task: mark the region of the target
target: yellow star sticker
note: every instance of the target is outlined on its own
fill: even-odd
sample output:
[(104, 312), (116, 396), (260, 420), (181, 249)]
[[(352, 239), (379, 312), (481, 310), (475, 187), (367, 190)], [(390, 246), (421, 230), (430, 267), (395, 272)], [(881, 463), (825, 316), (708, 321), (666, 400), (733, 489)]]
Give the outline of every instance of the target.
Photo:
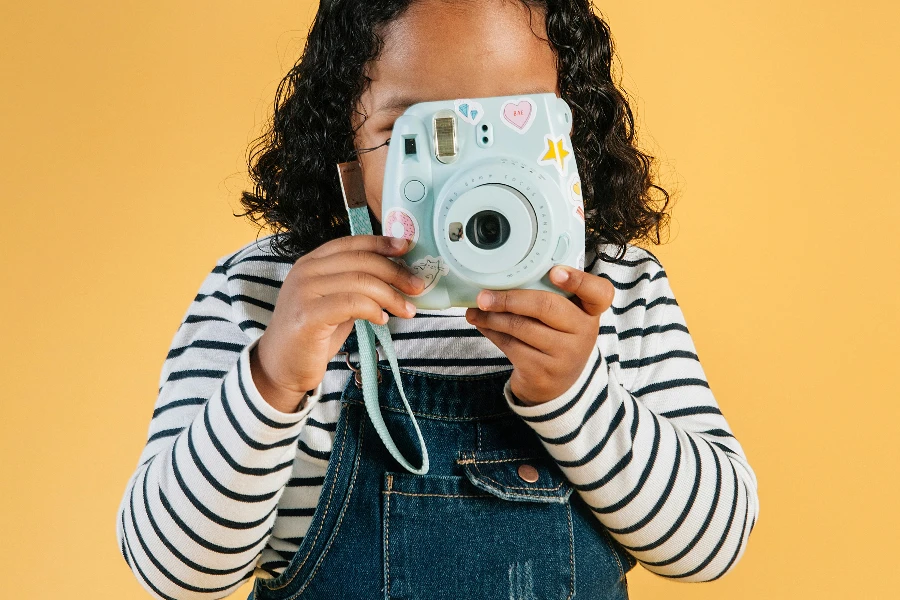
[(570, 156), (570, 151), (565, 148), (563, 136), (555, 139), (549, 135), (545, 135), (545, 141), (547, 145), (547, 149), (538, 160), (539, 164), (546, 164), (551, 163), (555, 165), (560, 173), (564, 175), (567, 169), (567, 160)]

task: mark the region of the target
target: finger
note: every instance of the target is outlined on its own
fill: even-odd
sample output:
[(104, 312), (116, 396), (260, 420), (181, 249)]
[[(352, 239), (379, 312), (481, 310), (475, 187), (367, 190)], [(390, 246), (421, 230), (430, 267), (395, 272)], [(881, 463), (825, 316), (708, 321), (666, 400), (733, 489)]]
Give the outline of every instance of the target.
[(325, 297), (346, 292), (361, 294), (372, 299), (381, 307), (386, 309), (395, 315), (411, 319), (415, 314), (416, 310), (415, 306), (404, 298), (399, 292), (377, 277), (361, 271), (348, 271), (315, 278), (308, 281), (308, 288), (310, 292)]
[(541, 290), (519, 289), (509, 290), (482, 290), (477, 297), (479, 308), (489, 312), (506, 312), (531, 317), (542, 322), (555, 330), (574, 334), (580, 326), (580, 321), (583, 317), (581, 311), (571, 301), (557, 293)]
[(310, 304), (309, 315), (309, 321), (316, 323), (321, 323), (331, 326), (336, 327), (349, 320), (364, 319), (376, 324), (386, 324), (390, 317), (375, 300), (363, 294), (351, 292), (340, 292), (321, 297)]
[(311, 277), (332, 275), (344, 272), (362, 272), (370, 274), (410, 295), (420, 294), (426, 285), (423, 279), (412, 274), (403, 264), (393, 261), (386, 257), (366, 250), (350, 250), (329, 255), (323, 258), (311, 261), (298, 268), (307, 272)]
[(512, 313), (504, 312), (495, 313), (482, 311), (475, 308), (471, 308), (466, 311), (466, 318), (468, 322), (476, 326), (507, 334), (523, 342), (547, 355), (553, 355), (552, 350), (566, 347), (564, 334), (533, 318)]
[(406, 253), (410, 242), (402, 238), (396, 238), (388, 236), (368, 234), (370, 235), (357, 235), (345, 236), (328, 241), (304, 256), (316, 259), (343, 252), (354, 251), (365, 251), (390, 256), (398, 256)]
[(575, 294), (580, 301), (582, 310), (592, 316), (598, 316), (611, 306), (614, 295), (614, 288), (609, 281), (601, 277), (579, 270), (559, 265), (550, 270), (550, 280), (561, 289)]
[(527, 369), (529, 364), (540, 364), (549, 358), (539, 350), (506, 333), (495, 331), (488, 328), (477, 327), (478, 331), (498, 347), (509, 359), (516, 367)]

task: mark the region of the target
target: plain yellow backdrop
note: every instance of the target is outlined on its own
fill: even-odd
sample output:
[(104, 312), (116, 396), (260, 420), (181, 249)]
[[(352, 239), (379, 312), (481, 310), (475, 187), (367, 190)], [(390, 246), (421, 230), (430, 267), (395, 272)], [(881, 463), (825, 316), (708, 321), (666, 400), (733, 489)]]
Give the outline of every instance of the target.
[[(758, 475), (761, 511), (747, 551), (734, 571), (718, 582), (694, 585), (667, 581), (638, 567), (629, 576), (632, 599), (891, 598), (899, 594), (898, 417), (900, 206), (900, 116), (900, 3), (885, 1), (857, 2), (770, 0), (752, 3), (650, 0), (639, 3), (617, 0), (597, 4), (609, 22), (619, 51), (616, 67), (636, 113), (641, 147), (659, 158), (661, 183), (677, 196), (669, 244), (650, 248), (662, 258), (718, 401)], [(254, 239), (256, 227), (231, 215), (246, 184), (246, 150), (269, 116), (277, 83), (299, 55), (316, 4), (302, 1), (94, 1), (84, 2), (4, 2), (0, 21), (0, 168), (2, 172), (2, 340), (0, 576), (4, 597), (122, 599), (147, 598), (118, 551), (115, 534), (116, 508), (143, 446), (164, 357), (185, 310), (217, 258)], [(247, 598), (249, 584), (232, 597)]]

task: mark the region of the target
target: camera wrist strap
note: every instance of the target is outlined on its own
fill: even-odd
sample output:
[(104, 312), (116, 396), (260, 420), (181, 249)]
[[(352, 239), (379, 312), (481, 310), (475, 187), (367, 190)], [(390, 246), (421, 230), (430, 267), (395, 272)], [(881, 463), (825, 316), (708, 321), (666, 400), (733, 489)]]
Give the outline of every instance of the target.
[[(390, 454), (409, 472), (420, 475), (428, 473), (429, 467), (428, 453), (418, 424), (405, 395), (390, 332), (386, 325), (374, 324), (364, 319), (356, 319), (355, 324), (359, 353), (359, 362), (364, 400), (367, 412), (376, 430)], [(407, 412), (411, 419), (418, 438), (422, 455), (421, 468), (415, 468), (405, 458), (395, 444), (388, 431), (382, 415), (378, 394), (377, 369), (377, 359), (374, 340), (376, 336), (379, 340), (389, 362), (397, 386)], [(373, 233), (367, 205), (364, 194), (358, 162), (338, 164), (344, 199), (348, 213), (352, 235), (369, 235)]]

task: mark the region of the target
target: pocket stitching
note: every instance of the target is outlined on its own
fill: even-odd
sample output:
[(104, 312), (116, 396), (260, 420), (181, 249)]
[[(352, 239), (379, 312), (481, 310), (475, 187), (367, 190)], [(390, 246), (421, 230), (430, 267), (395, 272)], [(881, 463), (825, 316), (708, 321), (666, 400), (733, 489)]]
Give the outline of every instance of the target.
[[(294, 571), (293, 575), (286, 581), (276, 587), (268, 586), (263, 579), (264, 586), (273, 591), (282, 589), (292, 582), (310, 557), (316, 541), (323, 530), (326, 522), (324, 516), (316, 533), (308, 553)], [(344, 434), (336, 468), (336, 473), (329, 491), (329, 497), (323, 512), (326, 516), (333, 497), (333, 493), (337, 483), (345, 447), (349, 436)], [(341, 514), (333, 529), (336, 533), (339, 528), (346, 512), (346, 508), (355, 483), (357, 468), (361, 454), (358, 450), (354, 467), (353, 475), (351, 479)], [(315, 570), (309, 575), (308, 580), (293, 597), (297, 597), (303, 592), (318, 569), (318, 565)], [(363, 427), (364, 420), (360, 419), (358, 448), (362, 447)], [(330, 541), (317, 560), (322, 558), (330, 551), (331, 543)]]
[(566, 502), (568, 522), (569, 523), (570, 557), (570, 568), (571, 572), (570, 583), (570, 593), (566, 600), (571, 600), (575, 594), (575, 580), (576, 574), (574, 558), (574, 529), (572, 517), (571, 504), (570, 502)]
[(513, 462), (523, 460), (542, 460), (538, 457), (531, 456), (527, 457), (517, 457), (505, 459), (483, 460), (479, 460), (472, 458), (464, 459), (460, 459), (456, 461), (459, 464), (485, 463), (490, 463)]
[(392, 486), (393, 480), (392, 476), (388, 475), (388, 488), (385, 499), (384, 537), (383, 548), (383, 552), (385, 560), (385, 578), (386, 582), (385, 589), (385, 597), (390, 597), (390, 587), (389, 548), (388, 535), (390, 516), (390, 493)]
[(463, 494), (442, 494), (420, 493), (405, 492), (391, 491), (392, 492), (385, 491), (384, 494), (393, 494), (402, 496), (419, 497), (434, 497), (457, 498), (495, 498), (496, 496), (489, 494), (475, 494), (471, 495)]
[(604, 535), (608, 540), (607, 544), (616, 562), (620, 575), (620, 579), (625, 577), (625, 572), (622, 565), (615, 547), (614, 545), (614, 541), (609, 533), (604, 526), (602, 530)]
[(308, 586), (321, 566), (322, 560), (328, 553), (334, 541), (334, 533), (338, 532), (342, 523), (354, 487), (363, 446), (364, 426), (365, 420), (361, 418), (360, 420), (358, 441), (359, 439), (358, 449), (352, 477), (348, 487), (346, 499), (340, 515), (336, 524), (335, 524), (332, 536), (323, 552), (317, 560), (318, 563), (303, 585), (292, 598), (298, 598)]

